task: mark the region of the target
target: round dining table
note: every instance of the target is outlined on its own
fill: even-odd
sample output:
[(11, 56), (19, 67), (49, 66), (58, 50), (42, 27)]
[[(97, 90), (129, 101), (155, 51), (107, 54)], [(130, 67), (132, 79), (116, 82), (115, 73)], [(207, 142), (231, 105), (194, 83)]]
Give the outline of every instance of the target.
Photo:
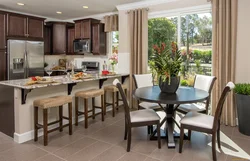
[[(165, 132), (168, 143), (168, 147), (171, 148), (175, 148), (174, 136), (174, 123), (178, 123), (175, 120), (175, 112), (178, 107), (180, 104), (193, 103), (201, 102), (205, 100), (209, 97), (209, 93), (203, 90), (198, 89), (191, 87), (179, 87), (176, 93), (167, 93), (161, 92), (159, 86), (151, 86), (147, 87), (137, 88), (133, 93), (134, 98), (138, 99), (137, 100), (145, 102), (158, 103), (159, 105), (166, 114), (165, 118), (161, 121), (161, 126), (166, 122), (167, 127)], [(155, 130), (152, 135), (153, 137), (156, 133), (156, 132)]]

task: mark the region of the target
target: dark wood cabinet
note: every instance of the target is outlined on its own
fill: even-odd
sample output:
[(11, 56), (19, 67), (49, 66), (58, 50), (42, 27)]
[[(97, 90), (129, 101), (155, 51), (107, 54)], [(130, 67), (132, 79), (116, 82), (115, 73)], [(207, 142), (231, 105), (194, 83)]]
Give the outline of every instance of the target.
[(70, 55), (74, 54), (73, 42), (75, 38), (75, 29), (73, 28), (69, 28), (67, 32), (67, 45), (68, 49), (67, 50), (67, 54)]
[(80, 21), (76, 22), (75, 23), (75, 39), (81, 39), (82, 38), (81, 35), (81, 26), (82, 22)]
[(87, 21), (83, 21), (81, 27), (81, 37), (84, 39), (90, 39), (91, 37), (91, 21), (89, 20), (85, 20)]
[(14, 37), (26, 37), (27, 35), (27, 17), (23, 15), (19, 15), (10, 13), (8, 15), (8, 21), (7, 36)]
[(44, 19), (42, 18), (33, 17), (29, 16), (11, 13), (8, 13), (7, 20), (8, 24), (7, 31), (7, 36), (10, 37), (15, 37), (30, 38), (43, 39), (44, 33), (43, 34), (44, 26)]
[(92, 27), (92, 53), (95, 55), (106, 55), (106, 33), (104, 31), (104, 24), (100, 23), (98, 24), (93, 24)]
[(6, 45), (6, 16), (8, 16), (4, 13), (1, 13), (0, 11), (0, 50), (5, 50), (7, 46)]
[(44, 40), (45, 46), (45, 54), (49, 54), (49, 53), (53, 55), (68, 54), (73, 54), (73, 41), (75, 36), (74, 29), (74, 24), (65, 22), (47, 22), (45, 28)]
[(7, 72), (7, 66), (6, 61), (7, 63), (7, 57), (6, 50), (0, 50), (0, 81), (8, 79), (7, 78), (7, 74), (6, 76)]
[(27, 22), (28, 30), (27, 34), (28, 34), (27, 36), (31, 38), (43, 38), (44, 34), (43, 31), (44, 33), (44, 21), (43, 19), (33, 18), (28, 18)]
[(96, 24), (100, 23), (100, 20), (92, 19), (85, 19), (81, 20), (76, 20), (75, 23), (75, 39), (91, 39), (92, 29), (92, 25), (94, 24)]
[(53, 52), (51, 50), (52, 48), (52, 30), (51, 26), (44, 26), (44, 49), (45, 55), (49, 55)]
[(52, 28), (53, 28), (52, 32), (53, 34), (52, 33), (53, 49), (53, 54), (66, 54), (66, 48), (67, 50), (66, 43), (66, 23), (54, 23)]

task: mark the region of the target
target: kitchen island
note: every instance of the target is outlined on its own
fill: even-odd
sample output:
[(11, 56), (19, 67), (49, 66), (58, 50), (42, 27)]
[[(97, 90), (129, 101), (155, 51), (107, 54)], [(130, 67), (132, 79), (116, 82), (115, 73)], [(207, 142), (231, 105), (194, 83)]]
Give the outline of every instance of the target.
[[(62, 76), (51, 77), (56, 82), (47, 84), (39, 84), (27, 85), (28, 79), (24, 79), (4, 81), (0, 82), (0, 131), (14, 138), (15, 142), (22, 143), (33, 139), (33, 100), (40, 99), (54, 96), (63, 95), (70, 95), (73, 97), (76, 92), (84, 90), (102, 88), (102, 86), (111, 85), (113, 80), (118, 77), (123, 84), (129, 74), (119, 74), (107, 76), (103, 76), (98, 74), (96, 74), (86, 79), (75, 80)], [(49, 121), (55, 121), (58, 117), (58, 108), (54, 108), (49, 110)], [(96, 104), (100, 106), (100, 100), (96, 98)], [(39, 115), (39, 122), (42, 121), (42, 116)], [(83, 107), (81, 104), (79, 109), (83, 111)], [(38, 135), (42, 135), (42, 131), (40, 131)], [(73, 110), (75, 104), (73, 100)], [(81, 118), (78, 120), (82, 120), (85, 118)], [(107, 97), (108, 102), (110, 97)]]

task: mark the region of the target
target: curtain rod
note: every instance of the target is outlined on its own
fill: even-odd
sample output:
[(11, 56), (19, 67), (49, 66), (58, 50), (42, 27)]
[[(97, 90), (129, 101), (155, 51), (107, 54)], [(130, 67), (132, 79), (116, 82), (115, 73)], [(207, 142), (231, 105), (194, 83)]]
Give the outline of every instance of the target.
[[(128, 10), (126, 13), (128, 14), (132, 11), (136, 11), (134, 10)], [(145, 8), (147, 12), (148, 10), (149, 12), (149, 8)], [(142, 9), (144, 9), (143, 7)]]

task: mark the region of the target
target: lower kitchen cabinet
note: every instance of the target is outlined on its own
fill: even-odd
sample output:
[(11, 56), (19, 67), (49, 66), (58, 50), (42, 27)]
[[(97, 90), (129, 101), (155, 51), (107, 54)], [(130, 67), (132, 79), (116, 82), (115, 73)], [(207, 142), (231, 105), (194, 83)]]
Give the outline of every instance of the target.
[(6, 73), (7, 69), (7, 54), (5, 50), (0, 50), (0, 81), (8, 79), (7, 78), (7, 71)]

